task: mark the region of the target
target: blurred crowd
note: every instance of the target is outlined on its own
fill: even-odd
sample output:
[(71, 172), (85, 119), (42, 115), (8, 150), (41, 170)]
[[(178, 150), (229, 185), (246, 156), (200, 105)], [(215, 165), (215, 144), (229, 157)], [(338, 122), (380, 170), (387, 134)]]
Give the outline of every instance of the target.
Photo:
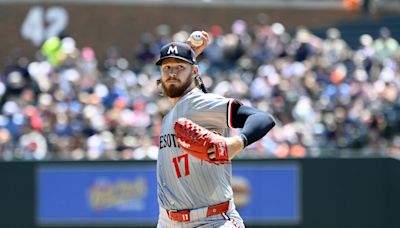
[[(198, 59), (201, 73), (204, 82), (211, 92), (239, 99), (245, 104), (270, 112), (275, 117), (277, 125), (267, 136), (250, 146), (240, 154), (240, 158), (301, 157), (369, 155), (400, 155), (400, 72), (399, 68), (400, 56), (398, 41), (392, 38), (389, 28), (381, 27), (378, 38), (364, 33), (360, 38), (359, 48), (350, 48), (342, 38), (339, 29), (332, 28), (326, 29), (326, 37), (318, 37), (305, 27), (299, 27), (290, 34), (281, 23), (270, 23), (265, 15), (259, 15), (257, 23), (251, 24), (239, 19), (234, 21), (230, 29), (225, 31), (219, 24), (204, 28), (210, 35), (210, 45)], [(158, 56), (160, 47), (170, 41), (185, 41), (193, 29), (188, 27), (176, 32), (167, 25), (159, 25), (153, 33), (143, 33), (132, 58), (123, 58), (117, 47), (110, 47), (104, 62), (99, 62), (95, 50), (90, 47), (80, 47), (72, 37), (51, 38), (44, 43), (33, 60), (18, 55), (11, 56), (7, 65), (0, 73), (0, 160), (42, 160), (57, 159), (78, 160), (113, 159), (157, 159), (162, 116), (170, 109), (168, 99), (162, 96), (156, 82), (161, 75), (154, 63)], [(238, 129), (232, 129), (229, 134), (235, 134)]]

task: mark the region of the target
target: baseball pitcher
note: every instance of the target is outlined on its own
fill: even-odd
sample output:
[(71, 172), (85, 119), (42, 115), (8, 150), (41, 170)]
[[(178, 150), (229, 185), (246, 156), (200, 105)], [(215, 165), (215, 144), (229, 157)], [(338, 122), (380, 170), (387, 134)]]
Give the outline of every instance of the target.
[[(208, 41), (208, 34), (203, 31), (202, 36), (203, 41), (201, 46), (192, 46), (189, 39), (186, 43), (174, 42), (167, 44), (161, 48), (160, 57), (156, 64), (160, 66), (161, 76), (159, 81), (163, 94), (168, 97), (172, 105), (172, 109), (164, 116), (160, 138), (160, 149), (157, 162), (157, 171), (159, 214), (158, 227), (244, 227), (244, 222), (235, 208), (231, 183), (231, 160), (248, 145), (260, 139), (276, 124), (269, 114), (245, 105), (234, 99), (224, 97), (214, 94), (206, 93), (204, 85), (199, 85), (198, 80), (199, 69), (196, 63), (196, 57), (206, 48)], [(224, 134), (227, 128), (241, 128), (240, 135), (225, 138)]]

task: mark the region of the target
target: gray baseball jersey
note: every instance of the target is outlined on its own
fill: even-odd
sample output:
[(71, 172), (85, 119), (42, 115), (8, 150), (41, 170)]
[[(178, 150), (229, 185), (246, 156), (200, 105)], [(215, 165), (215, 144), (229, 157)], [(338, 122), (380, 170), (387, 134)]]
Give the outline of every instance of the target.
[(230, 200), (233, 196), (231, 184), (231, 162), (221, 165), (211, 164), (205, 161), (202, 161), (190, 155), (179, 147), (177, 143), (173, 127), (175, 122), (178, 118), (185, 117), (206, 128), (212, 130), (216, 130), (222, 133), (226, 129), (231, 127), (231, 117), (230, 112), (233, 99), (229, 99), (215, 94), (205, 94), (196, 88), (180, 99), (176, 104), (163, 119), (162, 129), (160, 135), (160, 148), (157, 163), (158, 198), (159, 204), (163, 209), (173, 210), (194, 209), (213, 205)]

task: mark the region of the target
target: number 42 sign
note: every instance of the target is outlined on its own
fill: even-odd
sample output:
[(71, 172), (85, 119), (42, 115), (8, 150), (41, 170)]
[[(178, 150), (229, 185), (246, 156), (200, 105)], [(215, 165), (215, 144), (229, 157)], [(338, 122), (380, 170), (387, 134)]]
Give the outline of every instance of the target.
[(34, 46), (38, 46), (42, 44), (46, 40), (51, 37), (60, 35), (66, 28), (68, 24), (68, 12), (62, 7), (56, 6), (45, 9), (39, 6), (35, 6), (30, 9), (22, 24), (20, 32), (23, 38), (31, 41)]

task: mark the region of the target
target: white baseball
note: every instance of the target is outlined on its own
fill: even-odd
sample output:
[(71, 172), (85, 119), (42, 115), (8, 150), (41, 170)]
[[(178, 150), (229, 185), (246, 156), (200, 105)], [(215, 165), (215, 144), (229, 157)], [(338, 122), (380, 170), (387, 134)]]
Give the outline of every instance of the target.
[(202, 45), (203, 43), (202, 36), (203, 38), (202, 32), (200, 31), (194, 31), (190, 36), (190, 40), (191, 44), (195, 46), (196, 47), (198, 47)]

